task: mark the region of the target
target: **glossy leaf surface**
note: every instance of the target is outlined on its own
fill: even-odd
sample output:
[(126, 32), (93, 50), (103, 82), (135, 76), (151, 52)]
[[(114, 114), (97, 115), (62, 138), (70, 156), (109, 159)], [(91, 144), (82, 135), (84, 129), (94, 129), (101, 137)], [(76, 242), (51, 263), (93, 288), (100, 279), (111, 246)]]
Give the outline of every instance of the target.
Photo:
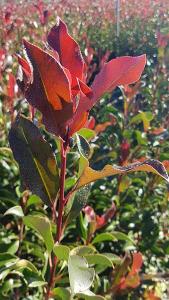
[(156, 160), (150, 159), (147, 160), (143, 162), (139, 162), (133, 163), (127, 166), (122, 167), (120, 166), (115, 166), (107, 165), (100, 171), (93, 170), (93, 169), (88, 166), (85, 169), (77, 184), (76, 189), (78, 189), (83, 186), (89, 183), (105, 177), (120, 174), (124, 174), (128, 172), (139, 171), (151, 172), (156, 174), (160, 176), (169, 182), (169, 178), (167, 173), (163, 165), (163, 164)]
[(50, 206), (55, 199), (58, 191), (58, 183), (59, 179), (58, 170), (54, 156), (52, 150), (50, 146), (43, 138), (38, 128), (29, 120), (23, 116), (19, 116), (16, 120), (11, 129), (9, 135), (9, 141), (15, 158), (19, 165), (20, 170), (22, 178), (27, 188), (29, 188), (33, 193), (38, 195), (46, 204)]
[(58, 19), (58, 25), (55, 25), (50, 31), (47, 39), (49, 44), (59, 55), (60, 61), (62, 65), (70, 71), (72, 78), (72, 85), (74, 86), (78, 83), (76, 78), (83, 79), (83, 73), (84, 63), (78, 43), (69, 35), (67, 27), (65, 23), (60, 19)]
[(89, 289), (93, 282), (95, 273), (93, 268), (89, 268), (86, 259), (82, 257), (75, 255), (73, 255), (69, 257), (68, 265), (69, 277), (71, 289), (73, 294), (83, 292)]
[(43, 239), (45, 244), (48, 251), (49, 252), (51, 252), (53, 248), (54, 244), (51, 228), (51, 225), (49, 219), (46, 217), (41, 216), (37, 215), (27, 215), (29, 216), (25, 216), (23, 219), (25, 225), (35, 230), (40, 234)]

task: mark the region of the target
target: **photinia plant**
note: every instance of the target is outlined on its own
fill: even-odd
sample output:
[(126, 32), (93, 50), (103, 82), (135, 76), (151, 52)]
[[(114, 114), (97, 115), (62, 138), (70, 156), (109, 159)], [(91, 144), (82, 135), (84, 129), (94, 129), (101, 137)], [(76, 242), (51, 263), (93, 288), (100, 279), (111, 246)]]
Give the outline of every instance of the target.
[[(18, 55), (20, 70), (17, 82), (27, 101), (33, 108), (33, 117), (36, 112), (40, 124), (39, 112), (42, 116), (41, 122), (45, 127), (46, 131), (51, 134), (50, 138), (57, 141), (57, 151), (53, 151), (50, 143), (45, 140), (41, 132), (42, 126), (38, 128), (31, 119), (19, 114), (13, 123), (9, 135), (9, 141), (15, 159), (18, 163), (25, 190), (29, 190), (43, 201), (46, 206), (46, 214), (38, 214), (28, 213), (27, 200), (23, 203), (23, 207), (15, 207), (12, 212), (7, 210), (6, 214), (14, 213), (22, 219), (22, 231), (24, 226), (31, 228), (37, 232), (43, 239), (46, 249), (46, 266), (40, 274), (32, 263), (26, 260), (18, 258), (16, 265), (10, 266), (9, 272), (14, 269), (30, 269), (35, 278), (31, 286), (44, 286), (44, 299), (54, 298), (69, 299), (74, 296), (81, 299), (105, 299), (101, 296), (96, 296), (90, 289), (94, 281), (97, 271), (93, 266), (101, 265), (101, 271), (109, 267), (113, 268), (113, 264), (122, 265), (124, 264), (115, 256), (98, 253), (94, 245), (100, 242), (122, 239), (131, 242), (130, 238), (119, 232), (105, 233), (94, 236), (95, 230), (105, 226), (109, 218), (113, 217), (115, 210), (114, 206), (101, 217), (94, 215), (95, 229), (88, 234), (82, 212), (86, 205), (92, 182), (105, 177), (136, 171), (153, 172), (168, 181), (168, 176), (164, 167), (158, 160), (148, 159), (142, 162), (136, 162), (129, 165), (117, 166), (107, 165), (100, 171), (92, 169), (88, 163), (92, 153), (86, 137), (91, 135), (91, 129), (81, 130), (90, 126), (89, 112), (104, 94), (110, 92), (118, 86), (126, 86), (138, 81), (144, 69), (146, 61), (145, 55), (134, 57), (126, 56), (114, 59), (104, 64), (100, 72), (95, 78), (90, 88), (86, 83), (87, 74), (85, 64), (78, 44), (69, 34), (66, 25), (60, 18), (58, 23), (48, 32), (46, 49), (45, 50), (25, 40), (23, 41), (26, 59)], [(77, 217), (79, 217), (82, 234), (82, 243), (77, 247), (65, 245), (63, 242), (67, 226)], [(118, 280), (117, 287), (122, 289), (129, 286), (134, 286), (130, 282), (131, 277), (139, 274), (132, 269), (126, 278), (123, 273), (117, 273)], [(74, 170), (67, 170), (67, 156), (75, 146), (78, 152), (77, 165)], [(68, 266), (70, 289), (61, 290), (59, 283), (59, 278), (64, 271)], [(66, 172), (72, 172), (76, 179), (66, 190)], [(124, 140), (121, 151), (121, 159), (126, 160)], [(113, 291), (115, 278), (109, 290)], [(135, 259), (139, 255), (132, 255)]]

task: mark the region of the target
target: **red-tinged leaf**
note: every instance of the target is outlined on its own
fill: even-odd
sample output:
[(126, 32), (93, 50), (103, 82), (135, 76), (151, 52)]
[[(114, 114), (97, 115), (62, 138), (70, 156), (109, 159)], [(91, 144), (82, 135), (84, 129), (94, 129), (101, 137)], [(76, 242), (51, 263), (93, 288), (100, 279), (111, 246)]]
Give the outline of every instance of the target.
[(152, 290), (148, 291), (146, 291), (144, 295), (144, 299), (147, 300), (162, 300), (160, 297), (156, 296), (154, 291)]
[(86, 128), (93, 129), (95, 126), (95, 118), (92, 116), (91, 116), (88, 121), (86, 125)]
[(134, 253), (132, 254), (133, 260), (132, 264), (131, 269), (127, 276), (122, 278), (118, 288), (122, 290), (128, 288), (136, 288), (140, 283), (140, 278), (138, 274), (142, 266), (143, 262), (142, 257), (142, 255), (139, 251), (138, 253)]
[[(89, 98), (91, 98), (93, 94), (91, 88), (89, 87), (82, 81), (77, 78), (77, 85), (73, 86), (72, 88), (72, 92), (73, 96), (75, 96), (80, 92), (85, 95)], [(72, 76), (71, 78), (71, 83), (72, 81)]]
[(86, 216), (89, 223), (92, 222), (94, 222), (96, 219), (96, 215), (93, 208), (90, 206), (86, 206), (83, 210)]
[(2, 67), (5, 57), (6, 51), (4, 49), (0, 49), (0, 69)]
[(70, 72), (72, 76), (72, 86), (78, 85), (77, 84), (77, 77), (81, 80), (83, 80), (84, 63), (78, 43), (69, 35), (66, 24), (60, 19), (58, 19), (58, 25), (55, 25), (50, 31), (48, 35), (47, 40), (49, 44), (54, 50), (58, 52), (60, 59), (61, 64), (70, 71)]
[(89, 98), (91, 98), (93, 95), (92, 89), (85, 84), (84, 82), (79, 79), (78, 78), (79, 90)]
[(88, 112), (84, 112), (80, 117), (80, 118), (75, 121), (77, 122), (74, 122), (74, 123), (70, 125), (70, 129), (69, 134), (71, 137), (75, 132), (79, 131), (83, 126), (84, 128), (88, 118)]
[(163, 163), (164, 166), (169, 173), (169, 160), (164, 160)]
[(128, 275), (125, 280), (125, 281), (121, 286), (120, 288), (122, 289), (131, 288), (133, 289), (139, 286), (140, 284), (140, 278), (138, 274), (137, 273), (133, 275)]
[(156, 135), (160, 135), (162, 133), (166, 131), (166, 129), (162, 127), (158, 127), (160, 128), (154, 128), (154, 129), (150, 131), (150, 134)]
[(131, 271), (129, 273), (130, 275), (134, 275), (134, 274), (139, 272), (141, 268), (143, 263), (142, 255), (139, 251), (138, 253), (134, 253), (132, 254), (133, 258), (133, 262), (132, 264)]
[(97, 134), (98, 134), (106, 130), (107, 127), (111, 125), (111, 123), (112, 122), (108, 121), (97, 125), (96, 126), (94, 130)]
[(20, 65), (21, 66), (24, 73), (29, 79), (31, 75), (31, 68), (28, 62), (23, 58), (19, 55), (17, 55), (18, 61)]
[(24, 41), (24, 45), (29, 58), (32, 64), (36, 64), (36, 65), (38, 69), (39, 75), (43, 84), (46, 95), (48, 102), (53, 105), (51, 106), (56, 110), (61, 110), (62, 106), (61, 99), (69, 103), (71, 102), (70, 86), (69, 83), (68, 79), (61, 65), (50, 55), (49, 54), (38, 47), (26, 41)]
[(116, 207), (113, 201), (112, 205), (113, 206), (109, 208), (102, 216), (98, 216), (98, 215), (96, 216), (97, 224), (97, 229), (99, 229), (106, 225), (108, 222), (108, 220), (113, 218), (116, 212)]
[(140, 56), (134, 57), (126, 56), (113, 59), (104, 65), (99, 74), (95, 78), (93, 83), (91, 87), (93, 92), (93, 95), (91, 99), (87, 98), (88, 97), (81, 96), (78, 107), (74, 116), (74, 120), (76, 120), (82, 112), (90, 110), (96, 102), (104, 93), (112, 91), (116, 87), (122, 85), (131, 84), (139, 80), (142, 73), (144, 69), (146, 62), (146, 58), (145, 54)]
[(109, 62), (105, 64), (101, 71), (96, 77), (92, 85), (92, 89), (94, 94), (94, 100), (98, 99), (106, 92), (112, 91), (116, 86), (134, 83), (135, 82), (139, 80), (142, 73), (144, 69), (146, 62), (146, 55), (142, 55), (137, 57), (132, 57), (126, 56), (114, 59), (113, 59)]
[[(42, 113), (43, 117), (42, 121), (46, 127), (48, 131), (58, 135), (64, 136), (66, 132), (66, 121), (72, 117), (73, 113), (73, 103), (71, 102), (70, 87), (69, 81), (67, 76), (62, 67), (53, 57), (46, 52), (35, 46), (25, 41), (25, 45), (28, 57), (32, 65), (32, 75), (34, 81), (30, 82), (30, 78), (27, 83), (18, 80), (18, 84), (21, 89), (25, 95), (28, 102)], [(23, 60), (22, 63), (23, 66)]]
[(13, 99), (15, 92), (14, 90), (16, 81), (15, 76), (11, 73), (10, 72), (9, 77), (7, 89), (7, 93), (8, 97), (11, 97), (9, 98)]

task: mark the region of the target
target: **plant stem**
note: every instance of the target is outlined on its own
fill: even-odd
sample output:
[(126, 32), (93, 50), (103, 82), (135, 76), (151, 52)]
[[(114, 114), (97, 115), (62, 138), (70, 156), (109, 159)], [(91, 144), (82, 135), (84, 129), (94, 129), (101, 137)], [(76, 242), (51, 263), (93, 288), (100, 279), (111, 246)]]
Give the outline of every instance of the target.
[(65, 178), (66, 168), (66, 159), (67, 143), (63, 144), (65, 143), (61, 142), (61, 164), (60, 181), (60, 192), (59, 207), (58, 212), (57, 229), (56, 242), (59, 242), (61, 238), (62, 232), (62, 217), (65, 200), (64, 193)]
[[(60, 189), (59, 206), (58, 210), (57, 227), (57, 232), (56, 236), (55, 241), (59, 243), (62, 235), (62, 218), (65, 201), (64, 190), (65, 183), (66, 165), (66, 160), (67, 144), (68, 146), (67, 142), (65, 142), (61, 141), (61, 162), (60, 181)], [(50, 270), (50, 278), (45, 297), (45, 300), (48, 300), (50, 296), (50, 292), (54, 285), (55, 279), (55, 274), (57, 262), (58, 260), (56, 256), (54, 254), (52, 261), (52, 266)], [(55, 202), (52, 209), (53, 217), (54, 219), (54, 213), (55, 209), (56, 211)]]

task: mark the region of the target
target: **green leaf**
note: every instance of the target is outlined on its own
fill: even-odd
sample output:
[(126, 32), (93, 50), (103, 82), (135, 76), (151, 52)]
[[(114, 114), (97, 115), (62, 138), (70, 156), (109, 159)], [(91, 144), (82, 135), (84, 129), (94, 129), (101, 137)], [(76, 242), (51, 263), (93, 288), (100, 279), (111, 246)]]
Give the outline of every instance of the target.
[(38, 196), (34, 194), (35, 195), (31, 195), (28, 200), (26, 204), (26, 207), (28, 207), (32, 205), (38, 205), (42, 203), (42, 201), (39, 196)]
[(84, 171), (86, 167), (88, 167), (89, 162), (88, 161), (83, 155), (81, 155), (79, 161), (78, 177), (79, 179), (80, 177), (83, 173), (83, 171)]
[(117, 239), (113, 234), (109, 233), (103, 233), (99, 234), (93, 239), (92, 244), (94, 244), (106, 241), (117, 241)]
[(78, 150), (79, 150), (80, 154), (86, 158), (89, 158), (90, 156), (90, 146), (86, 139), (80, 135), (76, 134), (76, 138)]
[[(75, 192), (71, 195), (71, 197), (68, 202), (65, 208), (65, 212), (67, 209), (67, 213), (69, 210), (69, 214), (67, 220), (67, 221), (71, 220), (79, 215), (81, 210), (85, 207), (87, 203), (90, 190), (90, 185), (86, 185), (81, 189)], [(71, 205), (71, 208), (68, 206)]]
[(4, 217), (6, 215), (14, 215), (19, 217), (23, 217), (24, 215), (23, 211), (21, 206), (15, 206), (10, 208), (4, 213)]
[(93, 293), (90, 295), (88, 295), (84, 293), (79, 293), (76, 295), (80, 297), (80, 299), (89, 300), (107, 300), (103, 297), (98, 295), (93, 294)]
[(59, 174), (58, 169), (54, 155), (50, 146), (43, 138), (38, 128), (29, 120), (23, 116), (18, 116), (13, 124), (9, 134), (9, 140), (15, 159), (19, 165), (21, 175), (25, 184), (33, 193), (38, 195), (49, 207), (55, 199), (58, 191), (59, 183)]
[(130, 122), (130, 125), (134, 123), (139, 124), (137, 123), (143, 122), (144, 130), (145, 132), (149, 129), (150, 125), (150, 121), (154, 120), (152, 119), (154, 118), (152, 113), (150, 112), (140, 112), (140, 113), (133, 117)]
[(70, 253), (72, 255), (84, 256), (89, 254), (93, 254), (96, 250), (95, 249), (93, 246), (80, 246), (73, 248)]
[(70, 300), (71, 298), (71, 296), (69, 290), (65, 289), (67, 288), (58, 287), (54, 289), (53, 288), (52, 293), (55, 297), (56, 295), (56, 299), (59, 300)]
[(0, 253), (0, 267), (7, 265), (7, 264), (12, 262), (16, 262), (18, 259), (16, 256), (9, 253)]
[(40, 234), (43, 239), (47, 249), (49, 253), (52, 251), (54, 244), (54, 242), (52, 234), (51, 225), (49, 220), (47, 217), (36, 215), (28, 215), (30, 216), (25, 216), (23, 219), (25, 225), (35, 230)]
[(85, 257), (88, 263), (91, 264), (98, 264), (103, 265), (109, 267), (113, 267), (112, 261), (106, 256), (102, 254), (97, 254), (98, 253), (94, 254), (91, 254), (85, 255)]
[(66, 245), (55, 244), (53, 250), (53, 251), (60, 261), (61, 260), (65, 260), (67, 261), (69, 257), (70, 250), (69, 247), (65, 246)]
[(121, 258), (115, 254), (111, 253), (103, 253), (104, 257), (105, 255), (110, 261), (111, 259), (112, 264), (120, 264), (121, 262)]
[(89, 140), (93, 139), (96, 135), (95, 131), (88, 128), (84, 128), (80, 129), (77, 133), (84, 138), (88, 140)]
[(47, 282), (43, 281), (34, 281), (32, 282), (28, 285), (28, 286), (32, 288), (39, 287), (46, 285), (47, 285)]
[(89, 268), (86, 259), (80, 256), (74, 255), (72, 256), (70, 256), (68, 262), (68, 268), (70, 284), (71, 289), (73, 294), (83, 292), (89, 289), (93, 282), (95, 274), (95, 272), (93, 268)]
[(17, 261), (14, 267), (15, 270), (19, 270), (27, 268), (28, 269), (32, 271), (33, 272), (38, 274), (38, 270), (37, 269), (34, 265), (34, 264), (29, 261), (25, 259), (20, 259), (22, 260)]
[(65, 190), (68, 190), (72, 188), (75, 184), (77, 180), (76, 177), (70, 177), (66, 179), (65, 182)]
[(121, 232), (115, 231), (112, 232), (112, 233), (114, 237), (118, 240), (123, 240), (129, 242), (129, 243), (134, 244), (134, 241), (127, 235)]

